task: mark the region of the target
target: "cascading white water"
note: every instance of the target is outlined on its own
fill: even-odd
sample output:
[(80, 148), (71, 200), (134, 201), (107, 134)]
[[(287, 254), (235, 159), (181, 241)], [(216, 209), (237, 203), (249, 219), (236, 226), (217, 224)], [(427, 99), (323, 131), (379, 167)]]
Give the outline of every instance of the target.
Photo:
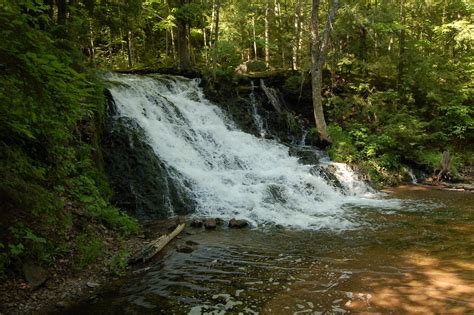
[(264, 126), (264, 121), (260, 114), (258, 113), (257, 108), (257, 103), (254, 92), (254, 84), (252, 80), (252, 90), (250, 96), (250, 101), (252, 108), (252, 116), (255, 124), (259, 131), (261, 137), (264, 138), (267, 133), (267, 132)]
[(196, 215), (229, 219), (234, 217), (247, 219), (257, 226), (277, 224), (289, 227), (312, 229), (326, 228), (336, 230), (352, 228), (358, 224), (351, 208), (355, 206), (362, 207), (390, 207), (395, 204), (375, 198), (368, 198), (357, 193), (347, 194), (327, 183), (322, 177), (311, 174), (310, 170), (312, 166), (300, 164), (296, 158), (289, 155), (287, 147), (276, 142), (256, 137), (241, 131), (230, 121), (220, 108), (214, 105), (204, 98), (197, 80), (158, 75), (146, 76), (108, 75), (110, 90), (116, 104), (119, 115), (135, 120), (147, 134), (149, 144), (164, 163), (174, 170), (174, 180), (189, 189), (196, 203)]
[(418, 181), (412, 169), (410, 167), (408, 170), (408, 175), (409, 175), (411, 180), (411, 184), (416, 185), (418, 185)]

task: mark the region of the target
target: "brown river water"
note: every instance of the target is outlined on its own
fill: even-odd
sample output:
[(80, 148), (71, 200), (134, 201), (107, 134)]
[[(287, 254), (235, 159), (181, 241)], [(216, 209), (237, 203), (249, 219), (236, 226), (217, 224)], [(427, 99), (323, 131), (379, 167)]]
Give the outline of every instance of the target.
[(381, 210), (355, 209), (362, 223), (358, 229), (343, 232), (286, 230), (275, 227), (264, 231), (256, 229), (234, 230), (222, 227), (216, 231), (192, 230), (178, 242), (183, 243), (192, 240), (194, 250), (190, 253), (181, 252), (171, 246), (147, 272), (130, 278), (111, 292), (105, 293), (96, 302), (79, 305), (68, 311), (72, 314), (317, 314), (383, 313), (404, 314), (474, 314), (474, 193), (438, 190), (417, 186), (405, 186), (385, 191), (389, 197), (407, 201), (402, 210)]

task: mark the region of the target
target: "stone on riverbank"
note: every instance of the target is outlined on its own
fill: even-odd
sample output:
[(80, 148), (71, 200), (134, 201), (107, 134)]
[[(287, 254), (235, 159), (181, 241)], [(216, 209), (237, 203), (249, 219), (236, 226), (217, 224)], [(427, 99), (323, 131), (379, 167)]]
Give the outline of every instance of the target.
[(205, 229), (209, 229), (208, 230), (212, 229), (216, 229), (217, 225), (217, 223), (216, 219), (208, 219), (204, 224)]
[(247, 221), (245, 220), (239, 220), (234, 218), (229, 221), (228, 227), (231, 228), (243, 228), (248, 226), (249, 225)]

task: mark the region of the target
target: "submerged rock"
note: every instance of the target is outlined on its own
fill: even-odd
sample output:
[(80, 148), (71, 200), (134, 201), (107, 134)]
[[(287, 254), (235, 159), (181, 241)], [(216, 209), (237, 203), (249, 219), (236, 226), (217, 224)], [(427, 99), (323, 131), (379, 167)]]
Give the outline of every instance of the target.
[(250, 224), (245, 220), (239, 220), (234, 218), (229, 221), (229, 225), (228, 223), (229, 228), (243, 228), (248, 226)]
[(182, 245), (177, 247), (176, 251), (182, 253), (190, 253), (194, 251), (194, 248), (190, 247), (191, 246)]
[(194, 219), (190, 224), (190, 226), (195, 228), (199, 228), (203, 227), (204, 223), (202, 220), (198, 219)]
[(210, 229), (216, 229), (217, 225), (216, 219), (209, 219), (204, 223), (204, 227), (209, 230)]

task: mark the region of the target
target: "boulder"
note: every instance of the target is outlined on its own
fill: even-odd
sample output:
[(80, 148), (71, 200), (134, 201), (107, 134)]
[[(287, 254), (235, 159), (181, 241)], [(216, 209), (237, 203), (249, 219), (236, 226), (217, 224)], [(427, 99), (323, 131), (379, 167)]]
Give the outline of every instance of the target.
[(231, 228), (243, 228), (248, 226), (249, 225), (247, 221), (245, 220), (239, 220), (234, 218), (230, 220), (228, 225), (230, 229)]
[(197, 228), (201, 228), (204, 224), (204, 222), (202, 220), (198, 219), (194, 219), (190, 224), (191, 227)]
[(216, 219), (208, 219), (204, 224), (205, 229), (216, 229), (217, 225)]
[(22, 268), (25, 278), (31, 286), (34, 289), (38, 288), (45, 283), (48, 278), (48, 274), (46, 270), (40, 266), (35, 265), (30, 263), (25, 263)]

